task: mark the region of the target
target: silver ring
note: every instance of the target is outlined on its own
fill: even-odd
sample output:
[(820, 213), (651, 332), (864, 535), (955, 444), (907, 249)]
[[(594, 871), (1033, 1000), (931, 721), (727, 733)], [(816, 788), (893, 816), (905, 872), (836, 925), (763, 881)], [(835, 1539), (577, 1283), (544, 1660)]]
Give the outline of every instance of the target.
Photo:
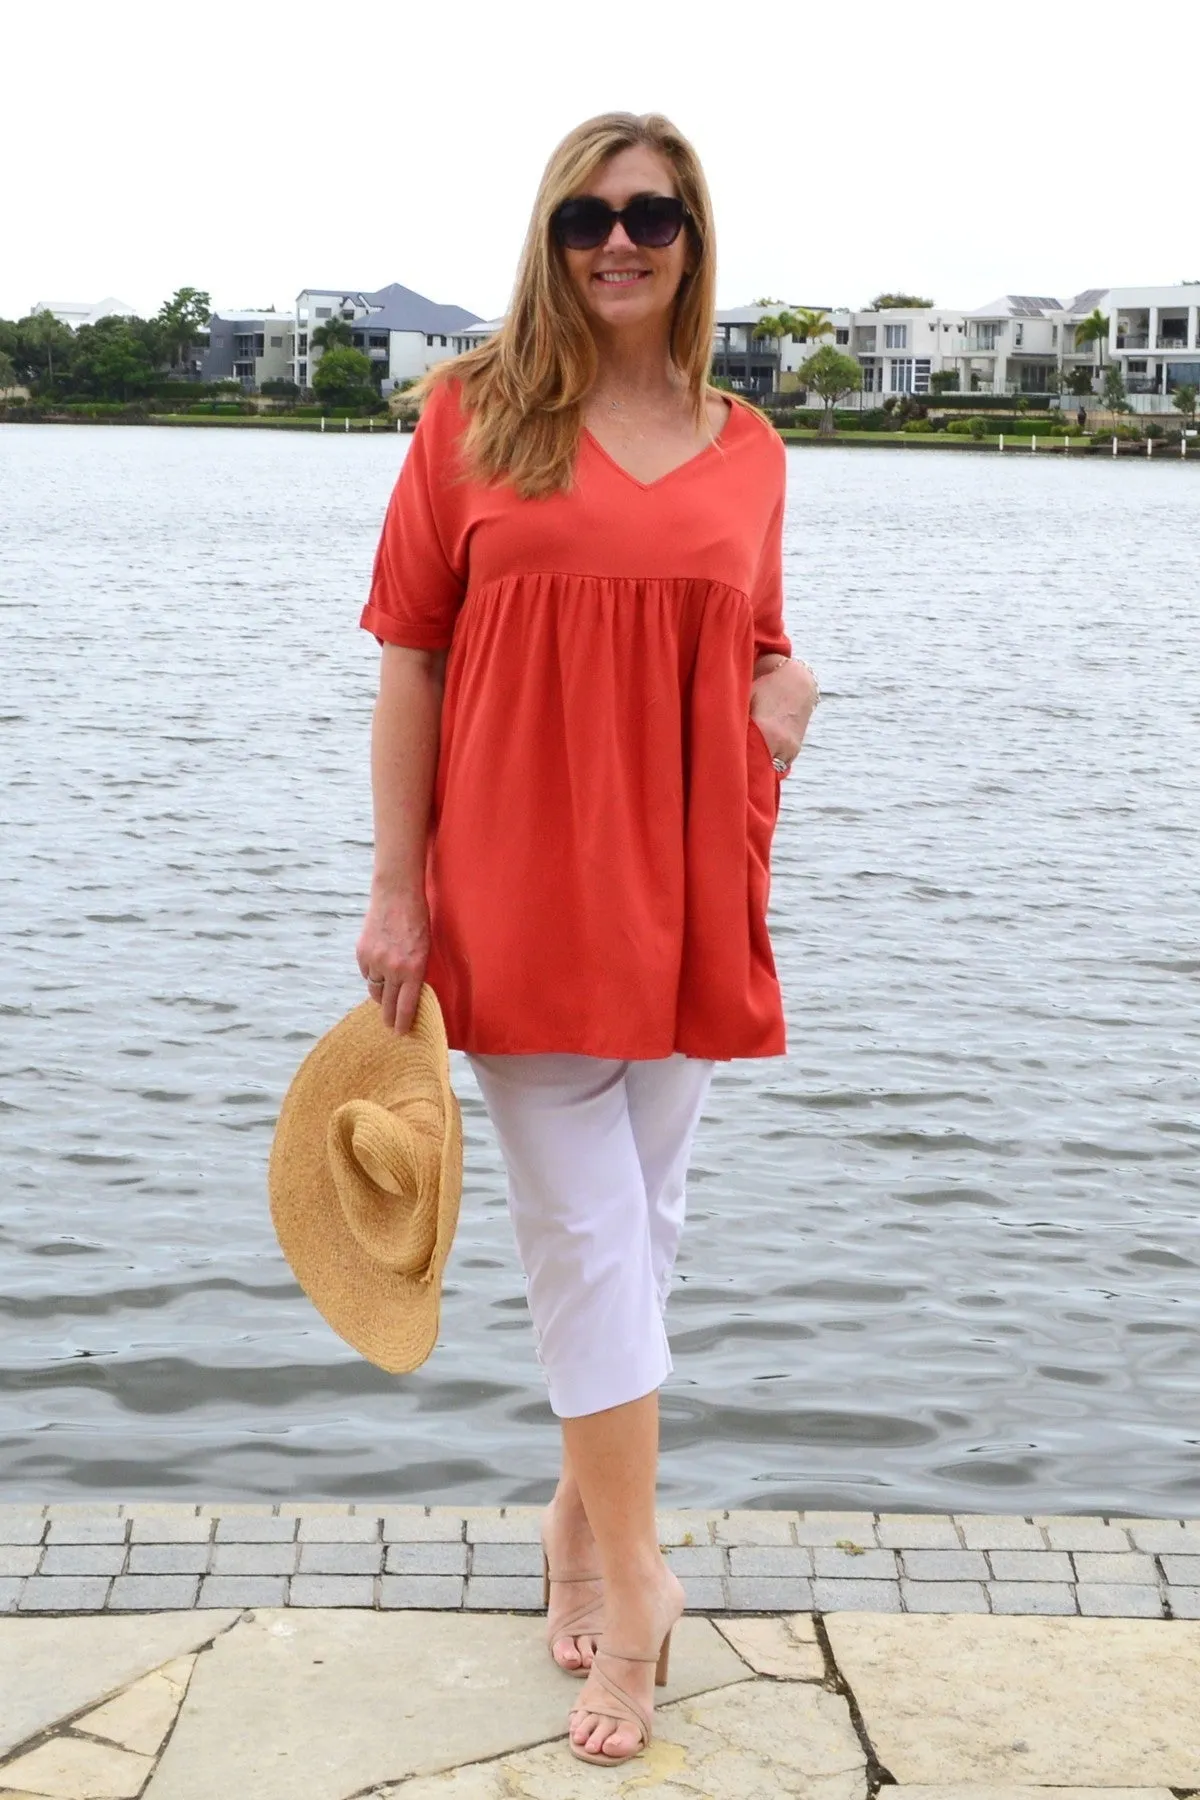
[(786, 760), (772, 755), (772, 763), (775, 770), (781, 774), (786, 774), (791, 765), (791, 760)]
[(366, 977), (368, 987), (383, 987), (385, 984), (385, 978), (377, 977)]

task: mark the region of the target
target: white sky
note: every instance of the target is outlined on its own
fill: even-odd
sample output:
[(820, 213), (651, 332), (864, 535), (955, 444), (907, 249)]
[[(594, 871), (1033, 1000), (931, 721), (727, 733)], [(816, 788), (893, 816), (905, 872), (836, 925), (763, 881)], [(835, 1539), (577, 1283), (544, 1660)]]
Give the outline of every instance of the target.
[(0, 224), (0, 316), (17, 317), (39, 300), (122, 298), (148, 314), (178, 285), (206, 288), (217, 304), (288, 307), (305, 284), (374, 288), (393, 280), (489, 317), (504, 310), (536, 183), (550, 149), (573, 124), (606, 109), (664, 110), (697, 146), (715, 194), (721, 306), (774, 295), (799, 304), (861, 305), (883, 288), (919, 291), (950, 307), (980, 305), (1004, 291), (1068, 296), (1086, 286), (1159, 284), (1200, 277), (1195, 72), (1200, 65), (1200, 3), (1159, 0), (1144, 13), (1126, 3), (933, 4), (931, 0), (847, 0), (760, 7), (696, 0), (616, 0), (586, 8), (565, 0), (456, 0), (440, 8), (401, 0), (174, 7), (142, 0), (61, 0), (48, 8), (4, 8), (0, 165), (9, 172)]

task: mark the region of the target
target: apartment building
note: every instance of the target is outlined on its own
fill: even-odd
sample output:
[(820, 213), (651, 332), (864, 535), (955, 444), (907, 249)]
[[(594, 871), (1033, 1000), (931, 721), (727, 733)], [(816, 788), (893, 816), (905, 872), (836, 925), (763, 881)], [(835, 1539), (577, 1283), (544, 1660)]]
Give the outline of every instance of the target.
[(383, 393), (424, 374), (431, 366), (456, 354), (454, 335), (479, 322), (477, 315), (461, 307), (436, 303), (396, 282), (378, 290), (307, 288), (297, 296), (294, 325), (295, 343), (293, 379), (303, 388), (310, 388), (323, 350), (311, 341), (317, 328), (335, 318), (350, 327), (351, 345), (370, 358)]
[(113, 316), (137, 317), (137, 308), (114, 297), (110, 296), (95, 302), (77, 301), (41, 301), (34, 303), (30, 310), (32, 314), (48, 313), (60, 322), (74, 330), (83, 325), (95, 325), (100, 319)]
[(274, 312), (241, 310), (212, 315), (207, 328), (208, 342), (200, 361), (199, 378), (206, 382), (237, 379), (248, 392), (258, 392), (265, 380), (290, 379), (294, 350), (294, 327), (290, 315)]

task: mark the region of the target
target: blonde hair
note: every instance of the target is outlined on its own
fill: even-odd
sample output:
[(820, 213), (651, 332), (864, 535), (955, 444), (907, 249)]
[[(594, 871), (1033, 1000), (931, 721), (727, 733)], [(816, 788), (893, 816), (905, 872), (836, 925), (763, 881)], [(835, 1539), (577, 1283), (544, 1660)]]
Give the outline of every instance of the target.
[(511, 308), (501, 328), (483, 344), (434, 368), (417, 386), (417, 398), (424, 397), (440, 379), (460, 381), (469, 421), (463, 448), (468, 472), (484, 480), (509, 479), (526, 499), (570, 488), (580, 435), (582, 402), (597, 377), (598, 357), (587, 316), (551, 230), (551, 216), (564, 200), (581, 192), (600, 166), (623, 149), (641, 146), (659, 153), (672, 168), (678, 194), (687, 207), (692, 269), (683, 276), (676, 296), (669, 338), (669, 357), (686, 382), (698, 426), (704, 423), (715, 326), (715, 248), (710, 195), (697, 155), (688, 141), (663, 115), (610, 112), (585, 122), (568, 134), (551, 155), (539, 187), (518, 269)]

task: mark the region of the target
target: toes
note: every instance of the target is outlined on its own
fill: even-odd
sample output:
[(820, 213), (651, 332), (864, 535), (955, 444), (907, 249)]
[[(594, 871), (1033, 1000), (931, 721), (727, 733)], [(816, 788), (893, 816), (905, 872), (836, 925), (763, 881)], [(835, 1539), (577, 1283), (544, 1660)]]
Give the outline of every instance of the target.
[(575, 1640), (570, 1637), (555, 1641), (554, 1656), (560, 1667), (573, 1672), (583, 1666), (583, 1658)]

